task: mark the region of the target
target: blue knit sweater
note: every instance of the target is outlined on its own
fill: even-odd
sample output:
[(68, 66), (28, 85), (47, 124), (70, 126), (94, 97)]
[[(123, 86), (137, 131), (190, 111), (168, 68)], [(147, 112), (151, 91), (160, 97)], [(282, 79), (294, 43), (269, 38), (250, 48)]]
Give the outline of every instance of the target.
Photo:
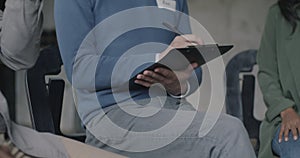
[[(155, 62), (155, 55), (166, 49), (167, 47), (177, 35), (166, 28), (161, 23), (167, 22), (175, 26), (184, 33), (191, 33), (188, 18), (180, 14), (168, 9), (157, 7), (157, 0), (57, 0), (55, 3), (55, 20), (59, 45), (67, 76), (72, 85), (78, 90), (79, 106), (79, 110), (84, 122), (91, 119), (101, 107), (104, 108), (120, 102), (124, 102), (130, 99), (136, 100), (145, 98), (149, 98), (149, 89), (127, 81), (129, 78), (146, 67)], [(195, 70), (197, 77), (191, 78), (190, 80), (191, 93), (197, 89), (201, 81), (201, 68)], [(176, 1), (176, 10), (188, 14), (188, 9), (186, 0), (163, 0), (166, 2)], [(93, 95), (97, 97), (97, 104), (89, 98)], [(161, 95), (159, 87), (153, 94)]]

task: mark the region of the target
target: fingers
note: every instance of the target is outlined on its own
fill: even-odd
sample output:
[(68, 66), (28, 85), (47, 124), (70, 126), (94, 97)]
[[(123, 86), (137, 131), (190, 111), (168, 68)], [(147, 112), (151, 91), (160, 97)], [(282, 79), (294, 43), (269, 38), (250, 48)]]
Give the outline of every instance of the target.
[(282, 141), (283, 138), (285, 140), (283, 141), (288, 141), (288, 136), (290, 129), (287, 125), (283, 123), (280, 130), (279, 135), (279, 143), (283, 142)]
[(191, 43), (191, 42), (199, 45), (203, 45), (203, 43), (204, 43), (202, 39), (192, 34), (186, 34), (188, 35), (184, 35), (180, 36), (183, 37), (186, 41), (187, 42)]
[[(159, 83), (163, 85), (168, 89), (172, 89), (175, 87), (181, 87), (180, 83), (184, 83), (188, 80), (192, 73), (195, 67), (196, 68), (197, 67), (197, 63), (194, 63), (190, 65), (184, 70), (182, 71), (177, 71), (175, 72), (171, 70), (164, 68), (157, 68), (153, 71), (151, 71), (147, 70), (142, 73), (144, 74), (139, 74), (134, 82), (137, 84), (150, 88), (149, 87), (154, 84)], [(176, 88), (179, 89), (181, 88)]]
[(168, 69), (162, 68), (157, 68), (153, 71), (157, 73), (158, 73), (165, 78), (170, 79), (176, 80), (183, 81), (187, 80), (191, 75), (193, 71), (198, 65), (197, 63), (193, 63), (189, 65), (185, 70), (181, 71), (175, 71), (175, 72)]
[(135, 80), (135, 83), (141, 85), (145, 87), (148, 87), (149, 88), (152, 84), (157, 83), (158, 83), (155, 79), (146, 75), (141, 74), (137, 76), (137, 80)]
[(164, 80), (160, 80), (161, 83), (169, 84), (171, 83), (175, 83), (179, 84), (177, 83), (185, 81), (190, 77), (191, 72), (187, 71), (188, 70), (182, 71), (178, 71), (174, 72), (170, 70), (162, 68), (158, 68), (153, 71), (156, 71), (154, 72), (159, 74), (165, 78)]
[(284, 140), (287, 141), (288, 141), (289, 130), (290, 132), (289, 128), (285, 128), (284, 131), (284, 135), (283, 133), (284, 137)]
[(170, 84), (175, 84), (177, 85), (179, 83), (177, 77), (175, 73), (168, 69), (162, 68), (158, 68), (157, 70), (156, 68), (154, 72), (152, 71), (147, 70), (142, 73), (144, 74), (140, 74), (138, 75), (136, 80), (135, 81), (136, 84), (139, 84), (146, 87), (150, 87), (152, 84), (159, 83), (164, 84), (162, 85), (166, 86)]
[(291, 130), (293, 137), (294, 141), (295, 140), (299, 139), (298, 138), (299, 133), (298, 135), (298, 129), (295, 127), (290, 128), (286, 125), (282, 125), (280, 129), (279, 136), (278, 140), (280, 144), (281, 143), (283, 138), (285, 140), (283, 141), (288, 141), (289, 139), (289, 133)]
[(175, 75), (171, 70), (164, 68), (156, 68), (154, 71), (154, 72), (159, 74), (165, 78), (175, 77), (173, 76)]
[(148, 88), (153, 84), (148, 82), (147, 81), (139, 80), (138, 80), (133, 81), (137, 84), (144, 86), (144, 87), (148, 87)]
[(280, 129), (279, 136), (278, 140), (280, 144), (282, 141), (283, 136), (285, 127), (284, 127), (283, 123)]
[(166, 55), (173, 49), (176, 48), (183, 48), (193, 45), (203, 45), (204, 43), (202, 39), (196, 36), (191, 34), (187, 34), (187, 35), (176, 36), (167, 49), (160, 53), (159, 56), (159, 60), (161, 59)]
[(136, 85), (137, 84), (143, 85), (141, 86), (149, 87), (153, 84), (157, 83), (161, 83), (163, 81), (167, 80), (167, 79), (159, 74), (155, 73), (156, 72), (146, 70), (146, 71), (143, 72), (143, 74), (139, 74), (137, 77), (137, 80), (135, 80)]
[(145, 71), (143, 74), (146, 76), (150, 77), (155, 80), (155, 81), (160, 82), (164, 80), (165, 80), (167, 79), (163, 76), (159, 74), (152, 71)]
[(174, 48), (182, 48), (192, 45), (203, 45), (203, 43), (204, 43), (202, 39), (194, 35), (190, 34), (185, 34), (187, 35), (183, 35), (175, 37), (175, 38), (172, 42), (170, 46)]
[(298, 134), (297, 127), (296, 129), (295, 127), (291, 129), (294, 141), (295, 140), (299, 139), (298, 138)]
[(147, 81), (145, 82), (153, 83), (157, 83), (157, 80), (153, 77), (151, 77), (153, 76), (148, 74), (148, 72), (146, 75), (145, 71), (143, 74), (139, 74), (137, 77), (137, 79)]
[(179, 48), (183, 48), (187, 47), (191, 45), (191, 42), (187, 39), (182, 36), (177, 36), (171, 44), (169, 48), (170, 49)]

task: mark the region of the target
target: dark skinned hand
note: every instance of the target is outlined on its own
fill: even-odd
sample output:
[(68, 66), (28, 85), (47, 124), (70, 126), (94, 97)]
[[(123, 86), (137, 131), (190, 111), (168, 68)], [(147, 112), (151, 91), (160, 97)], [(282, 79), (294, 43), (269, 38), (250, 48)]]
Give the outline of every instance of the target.
[[(194, 69), (198, 66), (196, 63), (192, 63), (192, 64), (188, 66), (185, 70), (179, 71), (174, 71), (164, 68), (157, 68), (153, 71), (146, 70), (141, 74), (138, 75), (135, 81), (135, 83), (146, 87), (150, 87), (154, 84), (155, 84), (159, 83), (163, 85), (168, 93), (174, 95), (178, 95), (183, 94), (186, 92), (187, 88), (187, 81), (191, 75)], [(176, 48), (184, 48), (193, 45), (201, 45), (204, 43), (201, 39), (194, 35), (188, 34), (190, 35), (187, 35), (177, 36), (166, 50), (159, 54), (159, 60), (161, 59), (173, 49)]]
[(290, 131), (291, 131), (293, 135), (293, 139), (296, 140), (298, 139), (300, 128), (300, 117), (293, 108), (289, 108), (281, 112), (282, 123), (279, 135), (279, 142), (282, 142), (283, 137), (284, 139), (284, 141), (288, 141), (288, 136)]
[(163, 85), (168, 93), (173, 95), (177, 95), (184, 94), (187, 90), (187, 81), (191, 75), (193, 71), (193, 69), (197, 67), (197, 63), (194, 63), (190, 65), (189, 64), (188, 68), (182, 71), (172, 71), (168, 69), (164, 68), (157, 68), (153, 71), (146, 70), (141, 74), (138, 75), (136, 80), (135, 81), (136, 84), (139, 84), (143, 86), (148, 87), (152, 86), (154, 84), (159, 83)]

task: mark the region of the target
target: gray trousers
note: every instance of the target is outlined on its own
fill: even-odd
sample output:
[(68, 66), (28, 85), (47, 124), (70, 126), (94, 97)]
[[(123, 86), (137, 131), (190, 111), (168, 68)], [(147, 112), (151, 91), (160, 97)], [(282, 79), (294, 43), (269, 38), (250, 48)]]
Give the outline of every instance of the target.
[(47, 133), (40, 133), (32, 129), (18, 125), (11, 121), (9, 117), (7, 103), (0, 90), (0, 133), (7, 133), (8, 136), (10, 141), (18, 148), (25, 153), (32, 156), (42, 158), (67, 158), (69, 157), (67, 152), (64, 146), (59, 138), (51, 134)]
[[(235, 118), (222, 113), (218, 120), (210, 132), (205, 137), (198, 137), (199, 130), (204, 117), (205, 113), (201, 112), (197, 112), (189, 127), (174, 141), (165, 146), (154, 150), (142, 152), (128, 152), (133, 145), (125, 138), (116, 138), (113, 134), (107, 138), (102, 138), (95, 133), (87, 131), (87, 136), (86, 143), (106, 150), (126, 156), (131, 157), (154, 158), (152, 157), (193, 158), (241, 158), (239, 157), (248, 158), (254, 158), (256, 157), (251, 144), (247, 133), (241, 121)], [(124, 110), (127, 107), (133, 108), (128, 105), (124, 105), (121, 109), (117, 105), (105, 109), (105, 112), (109, 119), (123, 129), (140, 132), (156, 129), (162, 126), (172, 119), (179, 108), (186, 111), (196, 111), (189, 103), (184, 100), (180, 101), (176, 99), (169, 98), (163, 108), (156, 114), (152, 116), (140, 118), (126, 113)], [(166, 140), (177, 132), (175, 128), (171, 128), (168, 136), (167, 134), (160, 135), (145, 135), (153, 143)], [(108, 145), (111, 140), (118, 140), (117, 143), (123, 146), (124, 150), (115, 148)], [(138, 142), (137, 146), (148, 142)], [(143, 110), (148, 110), (149, 107), (145, 106)], [(102, 127), (100, 128), (104, 129), (107, 127)], [(142, 107), (135, 107), (139, 109)], [(181, 126), (179, 123), (177, 127)]]

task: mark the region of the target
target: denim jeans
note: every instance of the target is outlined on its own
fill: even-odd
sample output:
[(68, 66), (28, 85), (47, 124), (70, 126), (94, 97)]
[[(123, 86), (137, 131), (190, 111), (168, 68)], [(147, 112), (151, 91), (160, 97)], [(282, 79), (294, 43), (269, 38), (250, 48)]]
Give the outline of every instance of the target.
[[(142, 146), (150, 143), (153, 145), (158, 144), (171, 138), (178, 132), (178, 128), (182, 125), (179, 121), (174, 127), (169, 129), (169, 133), (161, 135), (145, 134), (143, 138), (148, 138), (149, 142), (135, 141), (138, 144), (133, 144), (131, 140), (126, 137), (119, 137), (114, 135), (115, 131), (108, 131), (108, 133), (112, 133), (111, 136), (104, 137), (100, 136), (94, 136), (94, 133), (87, 131), (87, 136), (86, 143), (93, 146), (100, 148), (126, 156), (137, 158), (169, 157), (176, 158), (237, 158), (241, 157), (246, 158), (256, 158), (255, 154), (250, 142), (247, 132), (240, 120), (225, 114), (222, 114), (210, 132), (205, 137), (199, 137), (198, 134), (205, 113), (201, 112), (196, 112), (196, 115), (189, 127), (177, 139), (165, 146), (157, 149), (144, 152), (131, 152), (114, 148), (106, 143), (115, 142), (120, 145), (125, 149), (130, 149), (134, 146)], [(122, 109), (114, 107), (110, 107), (110, 109), (106, 111), (107, 116), (120, 127), (138, 131), (147, 131), (162, 126), (162, 122), (169, 119), (177, 110), (176, 106), (179, 106), (181, 110), (186, 110), (188, 115), (190, 111), (195, 111), (189, 103), (184, 100), (180, 103), (174, 99), (169, 98), (165, 107), (161, 109), (159, 113), (153, 117), (147, 117), (139, 119), (126, 114)], [(145, 111), (151, 110), (156, 107), (143, 107)], [(132, 108), (131, 104), (123, 107), (123, 109)], [(101, 128), (104, 130), (108, 127), (102, 126)], [(136, 107), (139, 109), (142, 107)]]
[(299, 158), (300, 156), (300, 139), (294, 140), (293, 137), (292, 132), (289, 133), (289, 140), (286, 142), (285, 142), (283, 137), (282, 141), (283, 140), (280, 144), (278, 140), (279, 137), (280, 127), (279, 127), (276, 132), (273, 138), (272, 142), (272, 146), (273, 152), (277, 155), (281, 157), (279, 158)]

